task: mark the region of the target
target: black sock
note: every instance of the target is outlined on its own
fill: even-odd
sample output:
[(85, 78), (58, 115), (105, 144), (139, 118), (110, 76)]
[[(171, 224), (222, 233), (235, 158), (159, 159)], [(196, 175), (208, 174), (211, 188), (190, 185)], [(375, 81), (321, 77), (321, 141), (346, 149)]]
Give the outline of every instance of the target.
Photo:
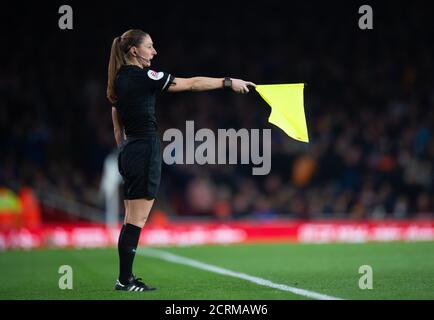
[(125, 224), (123, 224), (121, 229), (120, 232), (118, 240), (118, 253), (119, 251), (119, 247), (122, 240), (124, 231), (125, 229)]
[(118, 244), (118, 249), (120, 266), (119, 271), (119, 281), (124, 285), (128, 283), (130, 278), (132, 275), (132, 267), (141, 231), (141, 228), (131, 224), (126, 223), (123, 227), (120, 234)]
[[(124, 234), (125, 228), (125, 224), (123, 224), (121, 229), (120, 232), (118, 240), (118, 252), (119, 260), (119, 264), (121, 267), (121, 250), (122, 252), (121, 247), (123, 243)], [(121, 269), (120, 267), (118, 268)]]

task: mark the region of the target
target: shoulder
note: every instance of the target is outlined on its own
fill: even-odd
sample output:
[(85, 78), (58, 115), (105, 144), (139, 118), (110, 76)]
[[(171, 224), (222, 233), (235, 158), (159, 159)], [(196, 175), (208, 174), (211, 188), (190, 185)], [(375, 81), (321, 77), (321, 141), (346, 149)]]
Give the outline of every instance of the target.
[(125, 83), (125, 85), (131, 82), (131, 81), (142, 80), (142, 82), (146, 75), (144, 71), (144, 70), (136, 66), (126, 65), (124, 65), (120, 67), (118, 71), (115, 79), (115, 83)]
[(123, 65), (119, 68), (118, 73), (118, 75), (130, 75), (143, 74), (144, 72), (145, 71), (141, 68), (137, 66), (131, 65)]

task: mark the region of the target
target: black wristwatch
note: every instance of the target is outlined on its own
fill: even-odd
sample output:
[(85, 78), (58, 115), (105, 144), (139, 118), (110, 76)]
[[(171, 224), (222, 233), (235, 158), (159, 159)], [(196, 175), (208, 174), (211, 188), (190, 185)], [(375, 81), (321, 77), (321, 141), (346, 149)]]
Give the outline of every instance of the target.
[(224, 90), (231, 90), (232, 88), (232, 79), (229, 77), (225, 77), (223, 82), (223, 86)]

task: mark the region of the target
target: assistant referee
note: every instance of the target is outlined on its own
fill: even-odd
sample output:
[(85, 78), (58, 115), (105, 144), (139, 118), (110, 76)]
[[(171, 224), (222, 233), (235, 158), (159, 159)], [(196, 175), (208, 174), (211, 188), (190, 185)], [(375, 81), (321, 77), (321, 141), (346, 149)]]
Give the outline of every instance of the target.
[(150, 69), (152, 59), (157, 54), (150, 35), (140, 30), (135, 29), (127, 31), (121, 36), (115, 38), (112, 45), (108, 70), (107, 96), (112, 105), (112, 117), (116, 142), (119, 148), (118, 165), (119, 171), (123, 178), (124, 188), (125, 220), (119, 236), (118, 249), (120, 266), (119, 275), (114, 290), (142, 292), (156, 289), (147, 285), (133, 274), (132, 267), (141, 231), (145, 224), (159, 189), (161, 173), (161, 151), (160, 140), (157, 134), (157, 124), (155, 114), (156, 97), (163, 92), (204, 91), (222, 88), (230, 89), (237, 93), (249, 93), (249, 86), (256, 87), (254, 83), (238, 79), (205, 77), (177, 78), (166, 72), (157, 72)]

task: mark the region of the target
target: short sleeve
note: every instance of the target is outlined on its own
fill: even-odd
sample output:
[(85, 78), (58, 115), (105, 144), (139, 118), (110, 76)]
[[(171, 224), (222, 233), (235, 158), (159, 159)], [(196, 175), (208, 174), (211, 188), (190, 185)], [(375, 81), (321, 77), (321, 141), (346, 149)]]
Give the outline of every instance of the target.
[(159, 72), (149, 69), (147, 70), (146, 71), (146, 77), (147, 77), (150, 84), (153, 89), (158, 92), (164, 92), (171, 84), (174, 80), (175, 79), (171, 74), (161, 71)]

